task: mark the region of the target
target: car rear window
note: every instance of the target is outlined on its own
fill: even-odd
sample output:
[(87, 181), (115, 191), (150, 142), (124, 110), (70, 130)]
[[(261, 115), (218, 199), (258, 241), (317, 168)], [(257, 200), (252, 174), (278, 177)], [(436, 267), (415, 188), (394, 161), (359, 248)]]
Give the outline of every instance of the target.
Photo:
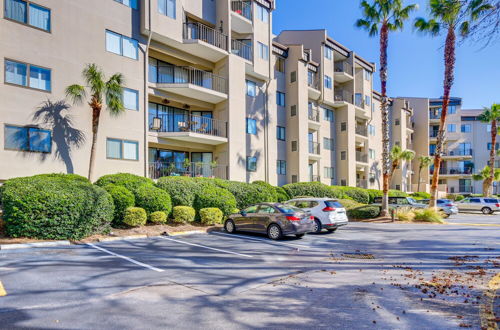
[(340, 203), (336, 201), (330, 200), (332, 201), (325, 201), (325, 205), (328, 207), (339, 208), (343, 208), (343, 205)]
[(485, 202), (488, 203), (495, 203), (493, 204), (499, 203), (499, 200), (497, 199), (485, 199)]
[(448, 199), (439, 199), (438, 202), (440, 204), (450, 203), (452, 202)]
[(291, 205), (285, 204), (276, 204), (278, 205), (274, 205), (283, 213), (291, 213), (300, 212), (304, 212), (302, 209), (295, 207)]
[(470, 202), (473, 203), (481, 203), (481, 200), (479, 199), (470, 199)]

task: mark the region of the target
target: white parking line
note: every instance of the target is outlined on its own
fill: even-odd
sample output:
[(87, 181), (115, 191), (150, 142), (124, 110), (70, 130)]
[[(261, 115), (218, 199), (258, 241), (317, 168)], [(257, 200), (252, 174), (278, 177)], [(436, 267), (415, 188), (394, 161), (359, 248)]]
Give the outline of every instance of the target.
[(164, 270), (155, 267), (144, 263), (140, 262), (128, 257), (118, 254), (103, 248), (95, 245), (91, 243), (87, 243), (87, 245), (91, 247), (119, 258), (121, 258), (130, 262), (146, 268), (157, 272), (163, 272)]
[(268, 240), (270, 239), (262, 239), (254, 237), (245, 236), (236, 234), (227, 234), (220, 232), (213, 232), (210, 234), (219, 235), (223, 235), (229, 237), (237, 237), (247, 239), (249, 240), (260, 241), (273, 245), (284, 245), (293, 247), (297, 248), (297, 247), (306, 249), (310, 248), (309, 246), (297, 244), (288, 243), (273, 241)]
[(251, 258), (253, 258), (253, 256), (239, 253), (210, 247), (204, 245), (192, 243), (187, 242), (175, 239), (170, 238), (168, 237), (160, 236), (160, 238), (167, 240), (173, 241), (179, 243), (189, 245), (203, 248), (220, 252), (236, 255)]

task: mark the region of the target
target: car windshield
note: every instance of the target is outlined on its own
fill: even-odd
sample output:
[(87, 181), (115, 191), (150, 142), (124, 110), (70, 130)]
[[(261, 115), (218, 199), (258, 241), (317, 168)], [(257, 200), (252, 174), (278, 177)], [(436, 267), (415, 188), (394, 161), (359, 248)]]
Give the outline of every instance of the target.
[(324, 202), (327, 207), (338, 208), (343, 208), (343, 205), (340, 203), (336, 201), (332, 200), (328, 200)]
[(304, 211), (301, 209), (288, 204), (276, 204), (275, 206), (283, 213), (294, 213), (299, 212), (303, 213)]
[(447, 199), (439, 199), (438, 202), (440, 204), (444, 204), (451, 203), (451, 200)]
[(409, 197), (407, 198), (409, 202), (413, 204), (418, 202), (414, 199), (410, 197)]

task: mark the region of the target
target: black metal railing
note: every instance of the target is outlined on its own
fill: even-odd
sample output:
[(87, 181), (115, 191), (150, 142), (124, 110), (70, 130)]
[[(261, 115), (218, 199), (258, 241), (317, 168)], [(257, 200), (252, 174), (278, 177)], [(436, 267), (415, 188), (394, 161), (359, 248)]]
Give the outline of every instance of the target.
[(441, 117), (441, 112), (437, 112), (431, 111), (429, 114), (430, 119), (440, 119)]
[(473, 193), (474, 191), (473, 187), (471, 186), (465, 186), (459, 185), (459, 193)]
[(252, 20), (252, 6), (251, 1), (231, 1), (231, 10), (236, 13), (250, 20)]
[(429, 137), (433, 138), (437, 138), (439, 134), (439, 131), (430, 131), (429, 133)]
[(233, 39), (231, 41), (231, 51), (232, 53), (245, 59), (251, 61), (253, 61), (253, 51), (251, 46), (239, 40)]
[(210, 72), (186, 66), (176, 66), (168, 64), (159, 64), (156, 68), (157, 77), (150, 77), (151, 82), (162, 84), (192, 84), (219, 92), (227, 94), (227, 80)]
[(368, 135), (368, 131), (366, 126), (356, 125), (355, 132), (356, 134), (361, 135), (367, 137)]
[(308, 119), (312, 121), (319, 122), (320, 120), (320, 113), (317, 109), (309, 108), (308, 111)]
[(159, 114), (159, 115), (151, 118), (149, 125), (150, 131), (163, 132), (189, 132), (220, 137), (227, 137), (227, 122), (206, 117), (188, 114)]
[(345, 61), (338, 61), (340, 62), (335, 62), (334, 68), (335, 72), (340, 73), (346, 73), (352, 76), (353, 74), (353, 66), (349, 63)]
[(340, 102), (347, 102), (352, 104), (353, 102), (353, 94), (346, 90), (340, 89), (335, 89), (334, 97), (335, 101)]
[[(472, 175), (474, 171), (473, 168), (450, 168), (440, 167), (439, 172), (439, 174), (444, 175)], [(431, 168), (430, 171), (431, 174), (433, 174), (435, 169)]]
[(314, 154), (319, 155), (320, 153), (320, 143), (311, 141), (310, 140), (308, 146), (309, 152), (310, 154)]
[(457, 149), (459, 150), (455, 150), (449, 151), (448, 155), (451, 156), (472, 156), (473, 154), (473, 150), (471, 149)]
[(318, 175), (310, 175), (310, 182), (320, 182), (321, 180), (320, 176)]
[(368, 155), (364, 152), (356, 151), (356, 161), (366, 163), (368, 163)]
[(228, 166), (226, 166), (208, 163), (195, 163), (191, 162), (187, 163), (181, 162), (167, 162), (158, 161), (149, 163), (149, 177), (152, 179), (156, 179), (168, 176), (178, 176), (201, 177), (227, 179)]
[(308, 71), (308, 86), (315, 89), (319, 89), (319, 85), (318, 76), (316, 72), (309, 70)]
[(200, 40), (208, 43), (214, 46), (227, 51), (228, 49), (228, 36), (210, 27), (198, 22), (189, 22), (184, 24), (183, 38), (187, 40)]

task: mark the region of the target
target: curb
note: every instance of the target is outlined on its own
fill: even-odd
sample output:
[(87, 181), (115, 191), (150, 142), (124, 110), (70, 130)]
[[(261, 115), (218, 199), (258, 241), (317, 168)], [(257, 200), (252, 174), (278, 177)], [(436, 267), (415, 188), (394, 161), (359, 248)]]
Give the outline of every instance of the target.
[(177, 232), (167, 233), (168, 235), (166, 236), (180, 236), (194, 234), (207, 234), (207, 232), (202, 230), (193, 230), (191, 231), (183, 231)]
[(500, 288), (500, 273), (498, 273), (489, 281), (487, 290), (483, 293), (484, 300), (480, 307), (480, 314), (481, 328), (495, 330), (499, 329), (496, 317), (494, 310), (494, 305), (495, 301), (498, 297), (497, 292)]
[(126, 240), (139, 239), (143, 239), (149, 237), (146, 235), (129, 235), (131, 236), (115, 237), (110, 237), (98, 239), (99, 242), (104, 242), (117, 241)]
[(0, 250), (25, 249), (30, 248), (40, 248), (49, 247), (64, 246), (68, 246), (72, 243), (66, 240), (62, 240), (64, 241), (43, 242), (26, 243), (16, 244), (6, 244), (0, 245)]
[(133, 235), (121, 237), (110, 237), (98, 239), (98, 242), (108, 242), (119, 241), (137, 239), (144, 239), (148, 238), (161, 237), (162, 235), (169, 236), (181, 236), (195, 234), (205, 234), (208, 232), (201, 230), (194, 230), (192, 231), (181, 231), (177, 232), (167, 233), (160, 235), (149, 236), (145, 235)]

